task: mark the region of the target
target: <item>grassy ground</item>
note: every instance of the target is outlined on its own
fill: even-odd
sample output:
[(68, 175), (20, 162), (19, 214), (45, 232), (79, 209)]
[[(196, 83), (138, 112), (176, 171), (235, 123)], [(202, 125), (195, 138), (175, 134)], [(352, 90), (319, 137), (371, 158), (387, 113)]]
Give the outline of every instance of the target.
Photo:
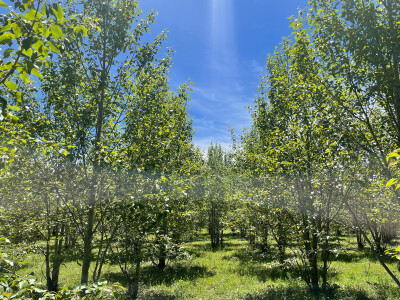
[[(215, 299), (237, 299), (250, 300), (273, 299), (316, 299), (308, 291), (305, 285), (294, 271), (288, 270), (284, 271), (279, 267), (274, 265), (273, 256), (262, 255), (248, 245), (248, 243), (231, 235), (227, 236), (224, 247), (215, 251), (211, 251), (207, 237), (203, 235), (195, 242), (185, 245), (191, 256), (190, 260), (171, 263), (163, 272), (151, 265), (144, 265), (142, 272), (142, 280), (140, 298), (148, 300), (165, 299), (194, 299), (198, 300)], [(334, 259), (329, 270), (330, 280), (332, 286), (327, 295), (323, 295), (318, 299), (400, 299), (400, 293), (377, 261), (372, 258), (368, 250), (360, 251), (353, 249), (338, 254)], [(65, 263), (61, 271), (61, 284), (71, 287), (79, 284), (80, 274), (80, 267), (74, 259)], [(36, 278), (41, 279), (44, 283), (43, 268), (43, 257), (38, 254), (30, 254), (25, 256), (26, 266), (20, 273), (25, 275), (33, 273)], [(124, 282), (118, 267), (114, 265), (106, 265), (104, 270), (102, 279), (112, 282)], [(347, 246), (354, 245), (351, 240), (343, 239), (342, 244)], [(392, 270), (397, 270), (397, 264), (393, 262), (388, 264)]]

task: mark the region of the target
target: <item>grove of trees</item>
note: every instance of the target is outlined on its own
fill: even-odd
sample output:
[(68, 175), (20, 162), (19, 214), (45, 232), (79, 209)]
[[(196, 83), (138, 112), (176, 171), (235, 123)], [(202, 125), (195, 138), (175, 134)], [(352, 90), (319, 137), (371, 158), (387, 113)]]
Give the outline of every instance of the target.
[[(359, 251), (367, 248), (400, 290), (400, 272), (387, 264), (400, 258), (400, 250), (392, 247), (399, 236), (400, 200), (398, 163), (400, 143), (400, 0), (310, 0), (307, 7), (291, 19), (292, 36), (283, 39), (274, 53), (269, 55), (252, 110), (252, 126), (237, 136), (230, 151), (223, 150), (219, 144), (209, 146), (207, 153), (203, 153), (193, 144), (194, 128), (187, 107), (191, 93), (190, 83), (183, 83), (176, 92), (168, 84), (173, 52), (162, 50), (167, 37), (164, 31), (148, 42), (151, 24), (155, 21), (155, 13), (143, 15), (136, 0), (94, 0), (54, 2), (39, 0), (6, 3), (0, 0), (0, 6), (8, 12), (0, 16), (0, 108), (0, 241), (4, 247), (0, 256), (0, 291), (5, 299), (14, 298), (50, 299), (56, 295), (63, 299), (95, 299), (102, 299), (126, 296), (131, 299), (139, 297), (142, 265), (152, 264), (161, 270), (187, 256), (183, 244), (195, 240), (203, 230), (208, 233), (211, 250), (217, 251), (224, 246), (227, 231), (247, 240), (254, 251), (274, 254), (278, 268), (294, 271), (314, 296), (328, 293), (331, 283), (330, 266), (335, 253), (342, 250), (338, 241), (344, 231), (354, 234)], [(17, 263), (5, 253), (11, 246), (26, 244), (43, 258), (44, 285), (19, 275)], [(111, 292), (100, 283), (105, 265), (118, 265), (126, 284), (126, 292)], [(60, 278), (64, 264), (71, 259), (79, 262), (81, 290), (61, 289)]]

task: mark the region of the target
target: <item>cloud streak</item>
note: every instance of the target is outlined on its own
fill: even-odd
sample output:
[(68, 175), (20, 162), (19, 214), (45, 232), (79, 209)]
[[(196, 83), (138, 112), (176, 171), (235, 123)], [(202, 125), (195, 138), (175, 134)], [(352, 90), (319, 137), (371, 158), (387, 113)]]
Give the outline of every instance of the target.
[(194, 141), (196, 145), (200, 146), (202, 150), (206, 150), (208, 145), (212, 142), (214, 143), (219, 142), (226, 150), (231, 143), (230, 128), (234, 128), (236, 132), (240, 132), (244, 128), (249, 127), (251, 122), (251, 118), (246, 108), (249, 103), (249, 97), (246, 93), (242, 92), (240, 87), (232, 88), (241, 84), (238, 83), (231, 86), (221, 86), (217, 88), (213, 87), (194, 87), (194, 92), (192, 96), (192, 100), (189, 104), (190, 108), (189, 111), (193, 117), (196, 130), (196, 135)]
[(228, 79), (238, 76), (238, 64), (237, 47), (235, 39), (235, 25), (234, 2), (230, 0), (210, 0), (211, 19), (210, 38), (211, 36), (210, 59), (210, 66), (211, 78), (214, 83), (223, 79)]

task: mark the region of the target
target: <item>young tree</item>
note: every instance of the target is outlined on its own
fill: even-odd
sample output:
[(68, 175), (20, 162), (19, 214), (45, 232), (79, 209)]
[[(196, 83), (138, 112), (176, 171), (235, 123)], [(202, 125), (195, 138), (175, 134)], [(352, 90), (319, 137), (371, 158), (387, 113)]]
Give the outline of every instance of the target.
[[(75, 147), (65, 152), (66, 159), (73, 163), (86, 187), (81, 196), (82, 201), (77, 199), (72, 200), (77, 209), (71, 210), (75, 225), (83, 240), (82, 283), (88, 282), (95, 233), (102, 230), (102, 223), (113, 200), (118, 194), (118, 183), (112, 180), (122, 167), (126, 167), (125, 160), (130, 158), (128, 139), (131, 135), (131, 124), (145, 124), (146, 119), (135, 119), (135, 108), (143, 112), (148, 104), (140, 96), (149, 93), (157, 94), (158, 89), (166, 88), (166, 70), (169, 64), (169, 58), (160, 61), (157, 57), (166, 34), (161, 34), (152, 41), (142, 46), (140, 41), (143, 34), (149, 31), (149, 26), (154, 20), (154, 13), (141, 20), (137, 1), (112, 1), (105, 2), (93, 0), (84, 2), (82, 14), (97, 20), (98, 28), (91, 28), (82, 43), (72, 43), (68, 52), (59, 59), (52, 62), (45, 72), (43, 87), (43, 103), (47, 118), (53, 126), (42, 132), (44, 136), (53, 136), (58, 140)], [(177, 104), (177, 97), (164, 94), (157, 98), (152, 104), (159, 103), (163, 111), (151, 111), (144, 115), (147, 119), (151, 116), (155, 121), (168, 108), (182, 110)], [(137, 144), (141, 146), (148, 140), (140, 140)], [(98, 252), (96, 260), (105, 257)], [(78, 207), (84, 206), (84, 214)], [(163, 104), (169, 101), (169, 106)], [(98, 278), (98, 272), (93, 279)], [(185, 116), (181, 114), (178, 118)]]

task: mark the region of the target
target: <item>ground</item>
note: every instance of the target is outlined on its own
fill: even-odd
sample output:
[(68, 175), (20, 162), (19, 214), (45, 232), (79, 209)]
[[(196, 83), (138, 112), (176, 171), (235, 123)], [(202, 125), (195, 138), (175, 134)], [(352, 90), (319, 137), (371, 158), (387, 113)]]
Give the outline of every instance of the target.
[[(295, 271), (290, 269), (283, 270), (275, 262), (273, 244), (270, 254), (262, 254), (251, 246), (245, 241), (232, 234), (226, 235), (224, 246), (214, 251), (210, 249), (209, 242), (207, 235), (203, 234), (195, 241), (184, 245), (190, 255), (190, 259), (172, 262), (162, 271), (150, 264), (144, 265), (142, 272), (142, 280), (140, 298), (148, 300), (165, 299), (205, 300), (230, 299), (256, 300), (267, 299), (316, 299), (308, 291), (306, 286)], [(335, 254), (329, 270), (331, 287), (328, 294), (321, 295), (319, 299), (400, 299), (400, 292), (378, 262), (372, 258), (369, 249), (361, 251), (354, 248), (353, 236), (349, 238), (345, 236), (340, 239), (341, 246), (347, 250)], [(80, 274), (80, 266), (76, 260), (72, 259), (65, 263), (61, 271), (61, 285), (72, 287), (79, 284)], [(27, 254), (23, 256), (26, 267), (18, 272), (24, 275), (32, 274), (38, 279), (44, 281), (43, 272), (43, 257), (39, 254)], [(117, 265), (106, 265), (101, 279), (110, 282), (119, 282), (124, 285), (124, 281)], [(398, 270), (397, 262), (393, 261), (388, 263), (392, 270)]]

